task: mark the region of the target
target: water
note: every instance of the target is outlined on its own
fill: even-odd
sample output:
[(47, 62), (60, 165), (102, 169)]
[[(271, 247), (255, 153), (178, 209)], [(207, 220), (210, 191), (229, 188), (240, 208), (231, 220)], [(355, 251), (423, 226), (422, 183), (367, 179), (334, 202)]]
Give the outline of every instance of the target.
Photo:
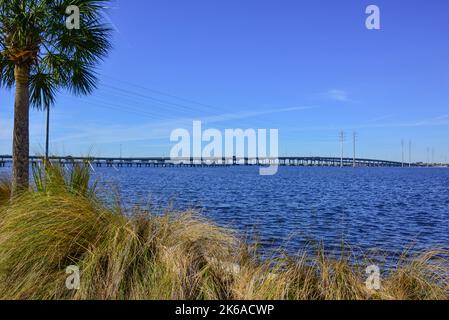
[(323, 242), (328, 250), (340, 250), (343, 241), (364, 251), (374, 249), (388, 252), (399, 253), (410, 247), (417, 250), (449, 246), (449, 169), (383, 168), (322, 168), (282, 167), (277, 175), (269, 177), (259, 175), (257, 167), (232, 167), (227, 168), (125, 168), (118, 171), (105, 168), (96, 171), (96, 176), (114, 186), (118, 186), (124, 203), (129, 207), (135, 204), (150, 205), (157, 209), (170, 207), (181, 210), (193, 208), (219, 224), (233, 228), (244, 234), (257, 234), (260, 243), (266, 248), (282, 247), (293, 253), (304, 248), (309, 241)]
[(247, 233), (257, 234), (259, 243), (266, 249), (283, 247), (293, 254), (312, 241), (323, 242), (328, 250), (340, 250), (343, 241), (362, 251), (375, 249), (391, 253), (399, 253), (410, 246), (417, 250), (449, 246), (449, 169), (405, 168), (324, 168), (282, 167), (276, 176), (259, 176), (257, 167), (230, 167), (225, 168), (124, 168), (117, 170), (109, 168), (96, 168), (95, 177), (107, 183), (108, 189), (118, 189), (124, 205), (129, 208), (135, 205), (151, 206), (154, 211), (169, 208), (180, 210), (194, 209), (221, 225), (236, 229), (243, 235)]

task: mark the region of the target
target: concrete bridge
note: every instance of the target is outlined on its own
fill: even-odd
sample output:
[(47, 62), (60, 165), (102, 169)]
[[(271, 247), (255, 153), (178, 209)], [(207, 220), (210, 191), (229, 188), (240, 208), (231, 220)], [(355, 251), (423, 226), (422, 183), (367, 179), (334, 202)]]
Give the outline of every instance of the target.
[[(356, 158), (355, 160), (351, 158), (323, 157), (290, 157), (268, 158), (239, 158), (235, 157), (229, 158), (179, 158), (175, 160), (168, 157), (121, 158), (117, 157), (61, 157), (56, 156), (50, 157), (50, 161), (59, 164), (63, 166), (75, 163), (88, 163), (94, 167), (114, 167), (118, 168), (123, 167), (204, 167), (227, 166), (265, 166), (269, 165), (290, 166), (309, 166), (338, 167), (342, 165), (346, 167), (356, 166), (359, 167), (402, 167), (403, 163), (393, 161), (370, 159)], [(0, 155), (0, 167), (4, 167), (8, 165), (12, 162), (12, 157), (7, 155)], [(30, 159), (31, 164), (35, 165), (43, 161), (43, 157), (35, 156), (31, 156)], [(404, 164), (404, 166), (419, 166), (419, 164)]]

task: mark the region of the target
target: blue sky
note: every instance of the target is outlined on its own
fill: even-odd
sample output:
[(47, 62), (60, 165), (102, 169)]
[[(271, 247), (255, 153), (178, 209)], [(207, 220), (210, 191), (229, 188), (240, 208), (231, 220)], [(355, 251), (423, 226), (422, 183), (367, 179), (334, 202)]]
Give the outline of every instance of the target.
[[(279, 128), (281, 155), (309, 155), (338, 156), (340, 148), (338, 139), (339, 131), (344, 130), (347, 135), (346, 151), (350, 157), (352, 145), (350, 139), (355, 129), (358, 135), (358, 156), (363, 157), (401, 160), (401, 139), (413, 142), (413, 161), (426, 160), (426, 148), (435, 149), (435, 161), (444, 161), (449, 155), (449, 18), (449, 2), (445, 0), (413, 1), (387, 0), (281, 0), (115, 0), (107, 13), (114, 26), (114, 49), (98, 69), (100, 77), (99, 87), (92, 96), (77, 98), (61, 92), (52, 113), (51, 152), (55, 154), (118, 156), (121, 144), (124, 156), (168, 155), (172, 144), (169, 140), (170, 132), (177, 128), (190, 128), (193, 120), (203, 120), (205, 128)], [(11, 154), (13, 104), (13, 93), (0, 89), (0, 154)], [(42, 153), (44, 148), (44, 113), (33, 111), (31, 117), (31, 153)], [(381, 31), (365, 29), (365, 8), (370, 4), (379, 5), (381, 12)]]

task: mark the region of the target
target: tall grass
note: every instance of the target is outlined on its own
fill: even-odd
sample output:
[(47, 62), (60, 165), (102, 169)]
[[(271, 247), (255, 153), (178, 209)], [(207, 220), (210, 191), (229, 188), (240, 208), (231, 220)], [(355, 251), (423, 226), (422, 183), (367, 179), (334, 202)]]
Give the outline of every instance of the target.
[(0, 176), (0, 206), (1, 206), (7, 203), (9, 200), (11, 193), (11, 184), (10, 180), (6, 177)]
[[(271, 259), (261, 259), (255, 249), (241, 240), (231, 231), (217, 226), (192, 212), (167, 214), (163, 216), (156, 216), (142, 209), (125, 214), (120, 207), (108, 208), (98, 201), (89, 178), (89, 167), (80, 165), (68, 170), (53, 166), (35, 170), (35, 188), (0, 206), (0, 299), (263, 299), (296, 299), (449, 299), (449, 287), (447, 251), (428, 252), (418, 257), (399, 260), (395, 269), (382, 276), (382, 287), (379, 291), (369, 290), (366, 285), (365, 262), (357, 262), (344, 255), (339, 258), (330, 258), (321, 249), (312, 254), (308, 250), (296, 257), (283, 256)], [(73, 265), (80, 267), (81, 289), (73, 291), (66, 288), (66, 267)]]
[(82, 196), (91, 198), (95, 197), (96, 189), (96, 182), (91, 183), (90, 174), (90, 168), (89, 163), (80, 163), (76, 162), (69, 165), (69, 167), (62, 166), (44, 161), (43, 164), (38, 164), (33, 167), (32, 173), (34, 181), (34, 187), (36, 192), (43, 192), (50, 193), (63, 191)]

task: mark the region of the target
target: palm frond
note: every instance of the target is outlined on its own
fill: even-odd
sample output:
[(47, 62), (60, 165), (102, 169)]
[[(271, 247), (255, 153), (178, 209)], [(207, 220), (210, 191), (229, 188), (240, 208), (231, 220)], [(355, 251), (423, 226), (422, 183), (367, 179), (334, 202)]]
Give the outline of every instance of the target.
[[(77, 95), (83, 95), (90, 94), (96, 87), (97, 79), (95, 69), (97, 63), (104, 59), (111, 47), (111, 28), (102, 22), (104, 10), (108, 7), (110, 0), (0, 0), (0, 86), (11, 88), (14, 84), (14, 66), (18, 64), (29, 63), (31, 72), (30, 76), (31, 104), (38, 109), (50, 107), (55, 101), (55, 96), (59, 89), (66, 89)], [(69, 30), (66, 26), (66, 7), (76, 5), (80, 11), (81, 28)]]
[(1, 53), (0, 54), (0, 87), (11, 88), (14, 86), (14, 64)]
[(38, 109), (43, 109), (50, 108), (54, 104), (56, 96), (57, 88), (57, 82), (53, 78), (51, 74), (40, 72), (42, 71), (38, 71), (31, 75), (30, 82), (30, 101), (33, 106)]

